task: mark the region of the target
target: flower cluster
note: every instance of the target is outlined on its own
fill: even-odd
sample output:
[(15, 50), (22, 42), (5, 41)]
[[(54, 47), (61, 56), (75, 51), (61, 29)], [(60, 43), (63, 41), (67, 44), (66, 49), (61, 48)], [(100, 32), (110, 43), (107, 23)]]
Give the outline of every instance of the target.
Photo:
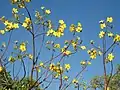
[(30, 0), (11, 0), (12, 5), (13, 4), (18, 4), (16, 5), (20, 8), (25, 8), (25, 3), (28, 3), (32, 1)]
[(90, 56), (91, 59), (96, 59), (97, 53), (96, 49), (92, 48), (92, 49), (87, 51)]
[(107, 56), (107, 60), (111, 62), (115, 57), (113, 54), (114, 53), (109, 53)]
[(106, 21), (102, 20), (98, 23), (100, 23), (100, 28), (103, 29), (107, 27), (111, 27), (109, 23), (112, 23), (113, 22), (113, 18), (111, 17), (107, 17)]
[(59, 77), (63, 72), (63, 67), (61, 67), (59, 63), (59, 66), (58, 64), (56, 65), (53, 63), (52, 62), (49, 66), (49, 70), (52, 70), (50, 71), (55, 72), (55, 78)]
[(5, 26), (5, 28), (1, 30), (0, 29), (0, 34), (6, 34), (4, 33), (14, 29), (18, 29), (19, 27), (18, 23), (15, 23), (10, 21), (6, 19), (5, 19), (4, 15), (1, 19), (1, 20)]
[(31, 30), (32, 26), (31, 28), (31, 23), (32, 23), (30, 19), (31, 18), (25, 17), (25, 19), (22, 25), (25, 29), (30, 30)]
[(116, 42), (120, 42), (120, 35), (116, 34), (114, 37), (114, 40), (112, 41)]
[(69, 30), (70, 28), (70, 32), (82, 32), (82, 26), (80, 22), (78, 22), (77, 26), (73, 24), (71, 24)]
[(84, 60), (79, 63), (82, 65), (91, 65), (91, 62), (90, 61), (86, 61)]
[(60, 37), (64, 35), (64, 31), (66, 27), (66, 25), (63, 20), (59, 20), (59, 25), (56, 31), (52, 29), (51, 29), (47, 31), (47, 36), (51, 36)]
[(25, 52), (26, 50), (26, 43), (22, 42), (24, 43), (21, 43), (19, 48), (21, 52)]

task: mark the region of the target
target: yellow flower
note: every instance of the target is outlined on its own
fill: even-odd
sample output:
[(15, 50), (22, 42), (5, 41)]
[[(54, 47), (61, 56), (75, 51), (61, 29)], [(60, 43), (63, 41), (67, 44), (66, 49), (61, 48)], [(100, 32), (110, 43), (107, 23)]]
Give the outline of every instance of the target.
[(68, 81), (66, 80), (68, 80), (68, 76), (64, 76), (64, 78), (63, 76), (64, 80)]
[(88, 63), (86, 64), (91, 65), (91, 62), (89, 61), (86, 62)]
[(12, 11), (12, 13), (18, 13), (18, 9), (17, 8), (13, 8)]
[(108, 60), (111, 61), (113, 60), (115, 56), (114, 57), (113, 53), (109, 53), (107, 57)]
[(60, 37), (64, 35), (64, 33), (60, 32), (54, 32), (53, 35), (57, 37)]
[(113, 41), (115, 42), (119, 42), (120, 40), (120, 35), (116, 34), (116, 36), (115, 36)]
[(107, 26), (106, 25), (105, 23), (101, 23), (100, 26), (101, 29), (103, 29)]
[(26, 0), (26, 2), (30, 2), (32, 0)]
[(31, 59), (33, 59), (33, 55), (31, 54), (28, 55), (29, 59), (33, 60)]
[(82, 27), (77, 27), (76, 30), (76, 32), (82, 32)]
[(82, 26), (80, 22), (78, 22), (78, 27), (82, 27)]
[(107, 22), (112, 23), (113, 22), (113, 18), (111, 17), (107, 17)]
[(82, 26), (80, 22), (78, 22), (78, 26), (76, 28), (76, 32), (82, 32)]
[(19, 48), (21, 52), (22, 50), (22, 52), (26, 51), (26, 44), (25, 43), (21, 43)]
[(5, 26), (9, 24), (8, 20), (5, 20), (4, 23)]
[(55, 31), (53, 29), (49, 29), (51, 30), (48, 30), (46, 35), (49, 36), (49, 35), (54, 33)]
[(77, 79), (73, 79), (72, 82), (73, 84), (77, 84), (78, 82), (78, 80)]
[(5, 34), (5, 30), (0, 30), (0, 34), (4, 35)]
[(26, 17), (25, 18), (24, 22), (28, 24), (32, 23), (31, 22), (30, 18)]
[(86, 46), (81, 46), (80, 48), (83, 50), (87, 49), (86, 48)]
[(49, 67), (50, 70), (53, 71), (55, 67), (55, 66), (52, 62)]
[(69, 30), (70, 28), (70, 32), (73, 32), (75, 29), (75, 25), (73, 24), (71, 24)]
[(67, 50), (62, 53), (65, 55), (70, 55), (71, 53), (71, 51)]
[(65, 69), (68, 70), (71, 68), (70, 64), (65, 64)]
[(17, 3), (18, 0), (11, 0), (12, 5), (13, 4)]
[(90, 56), (91, 59), (96, 59), (97, 53), (97, 52), (93, 47), (92, 49), (87, 51)]
[(81, 65), (85, 65), (87, 63), (85, 61), (81, 61), (80, 63)]
[(4, 23), (5, 27), (6, 26), (5, 30), (8, 31), (14, 29), (13, 24), (14, 23), (7, 21), (9, 20), (5, 20)]
[(56, 44), (55, 43), (54, 48), (60, 48), (60, 44)]
[(48, 10), (45, 10), (46, 15), (47, 14), (50, 14), (51, 12), (51, 11), (47, 9)]
[(22, 25), (24, 28), (27, 28), (28, 25), (26, 25), (28, 24), (24, 22)]
[(59, 24), (64, 24), (64, 20), (59, 20)]
[(0, 71), (1, 73), (3, 69), (1, 65), (0, 67)]
[(15, 61), (15, 58), (11, 56), (10, 56), (8, 60), (8, 61), (13, 62)]
[(44, 63), (42, 62), (41, 61), (39, 65), (42, 67), (44, 66)]
[(19, 27), (18, 23), (14, 23), (13, 26), (13, 28), (18, 29), (16, 28), (20, 28)]
[(109, 37), (113, 37), (113, 33), (111, 32), (109, 32), (108, 35)]
[(105, 32), (104, 31), (100, 31), (99, 36), (99, 38), (103, 38), (105, 36)]

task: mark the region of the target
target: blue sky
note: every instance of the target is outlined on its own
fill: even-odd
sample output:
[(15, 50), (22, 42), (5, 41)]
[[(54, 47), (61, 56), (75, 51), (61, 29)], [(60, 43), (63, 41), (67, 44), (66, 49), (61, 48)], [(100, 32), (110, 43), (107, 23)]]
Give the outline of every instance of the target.
[[(41, 6), (45, 6), (46, 8), (51, 9), (51, 14), (49, 18), (50, 19), (54, 22), (53, 23), (57, 25), (58, 24), (58, 20), (63, 19), (67, 25), (68, 26), (73, 23), (73, 24), (77, 24), (78, 20), (79, 21), (82, 23), (83, 27), (83, 32), (77, 35), (80, 36), (82, 40), (83, 39), (85, 45), (89, 46), (89, 44), (88, 44), (90, 40), (94, 40), (97, 44), (101, 44), (101, 40), (98, 38), (98, 34), (100, 30), (99, 25), (99, 21), (102, 19), (104, 19), (109, 16), (112, 16), (114, 20), (113, 23), (115, 27), (114, 28), (114, 32), (120, 34), (120, 15), (119, 11), (120, 7), (120, 0), (33, 0), (32, 3), (30, 3), (28, 7), (31, 12), (34, 12), (36, 9), (39, 10)], [(84, 51), (83, 52), (79, 52), (79, 53), (71, 57), (66, 60), (66, 63), (71, 63), (72, 70), (70, 71), (70, 75), (72, 75), (72, 78), (80, 69), (80, 63), (79, 65), (80, 60), (88, 59), (88, 55), (87, 57)], [(98, 58), (98, 59), (92, 61), (92, 65), (90, 67), (89, 65), (88, 71), (84, 73), (84, 77), (86, 80), (90, 80), (94, 75), (102, 75), (103, 72), (101, 64), (102, 64), (101, 59), (102, 58)], [(2, 0), (0, 4), (0, 16), (5, 16), (8, 18), (12, 17), (11, 10), (13, 6), (9, 3), (9, 0)], [(21, 27), (18, 32), (17, 30), (13, 35), (13, 40), (19, 39), (20, 40), (26, 40), (30, 41), (30, 36), (26, 33), (23, 34), (23, 31), (20, 31), (20, 29), (24, 29), (22, 28)], [(117, 49), (120, 47), (115, 48), (116, 52), (115, 53), (116, 57), (114, 61), (112, 61), (116, 64), (119, 63), (120, 65), (119, 57), (120, 49)], [(67, 27), (64, 38), (61, 39), (67, 39), (71, 38), (71, 35), (68, 34), (69, 27), (68, 29)], [(0, 43), (7, 40), (8, 35), (5, 36), (7, 37), (4, 37), (0, 36)], [(41, 60), (42, 59), (46, 59), (46, 52), (47, 51), (43, 52)], [(61, 43), (64, 41), (60, 40)], [(74, 74), (74, 75), (72, 74), (73, 72)], [(14, 38), (15, 37), (17, 38)], [(108, 70), (109, 72), (109, 69)]]

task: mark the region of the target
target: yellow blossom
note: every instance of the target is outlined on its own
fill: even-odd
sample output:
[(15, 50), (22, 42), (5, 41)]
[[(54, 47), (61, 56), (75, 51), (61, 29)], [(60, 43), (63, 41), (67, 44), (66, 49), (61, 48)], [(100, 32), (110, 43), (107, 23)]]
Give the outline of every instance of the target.
[(105, 32), (104, 31), (100, 31), (99, 36), (99, 38), (103, 38), (105, 36)]
[(13, 26), (13, 28), (18, 29), (16, 28), (20, 28), (19, 27), (18, 23), (14, 23)]
[(72, 82), (73, 84), (77, 84), (78, 82), (78, 80), (77, 79), (73, 79)]
[(24, 28), (27, 28), (28, 25), (26, 25), (28, 24), (24, 22), (22, 25)]
[(70, 28), (70, 32), (73, 32), (75, 29), (75, 25), (73, 24), (71, 24), (69, 30)]
[(109, 32), (108, 35), (109, 37), (113, 37), (113, 33), (111, 32)]
[(12, 4), (14, 4), (18, 2), (18, 0), (11, 0)]
[(86, 64), (91, 65), (91, 62), (89, 61), (86, 62), (88, 63)]
[(52, 34), (56, 37), (60, 37), (64, 35), (64, 33), (60, 32), (55, 32)]
[(68, 80), (68, 76), (64, 76), (64, 78), (63, 76), (64, 80), (68, 81), (66, 80)]
[(80, 46), (81, 49), (84, 50), (86, 49), (86, 46)]
[(44, 66), (44, 63), (42, 62), (41, 61), (39, 65), (42, 67)]
[(30, 2), (32, 0), (26, 0), (26, 2)]
[(49, 67), (50, 70), (53, 71), (55, 66), (52, 62)]
[(25, 18), (24, 22), (28, 24), (32, 22), (31, 21), (30, 18), (26, 17)]
[(120, 35), (116, 34), (113, 41), (115, 42), (119, 42), (120, 40)]
[(76, 32), (82, 32), (82, 27), (77, 27), (76, 30)]
[(113, 60), (115, 56), (114, 57), (113, 53), (109, 53), (107, 57), (108, 60), (111, 61)]
[(65, 64), (65, 69), (68, 70), (71, 68), (70, 64)]
[(0, 67), (0, 71), (1, 73), (3, 69), (1, 65)]
[(4, 35), (5, 34), (5, 30), (0, 30), (0, 34)]
[(15, 58), (11, 56), (10, 56), (8, 60), (8, 61), (13, 62), (15, 61)]
[(96, 59), (97, 53), (97, 52), (93, 47), (92, 49), (87, 51), (90, 56), (91, 59)]
[(69, 55), (71, 54), (71, 51), (67, 50), (63, 52), (63, 54), (68, 56)]
[(12, 13), (18, 13), (18, 9), (17, 8), (13, 8), (12, 11)]
[(112, 23), (113, 22), (113, 18), (111, 17), (107, 17), (107, 22)]
[(82, 26), (80, 22), (78, 22), (78, 27), (82, 27)]
[(60, 25), (61, 24), (64, 24), (64, 20), (59, 20)]
[(55, 31), (53, 29), (49, 29), (51, 30), (48, 30), (46, 35), (49, 36), (49, 35), (54, 33)]
[(51, 11), (47, 9), (48, 10), (45, 10), (46, 15), (47, 14), (50, 14), (51, 12)]
[(60, 48), (60, 44), (55, 44), (54, 47), (56, 48)]
[(8, 23), (8, 20), (5, 20), (4, 24), (5, 26), (8, 25), (9, 21)]
[(29, 59), (33, 60), (31, 59), (33, 59), (33, 55), (31, 54), (28, 55)]
[(105, 23), (101, 23), (100, 26), (101, 29), (103, 29), (107, 26), (106, 25)]
[(87, 63), (85, 61), (81, 61), (80, 63), (81, 65), (85, 65)]
[(22, 52), (26, 51), (26, 44), (25, 43), (21, 43), (19, 48), (21, 52), (22, 50)]

